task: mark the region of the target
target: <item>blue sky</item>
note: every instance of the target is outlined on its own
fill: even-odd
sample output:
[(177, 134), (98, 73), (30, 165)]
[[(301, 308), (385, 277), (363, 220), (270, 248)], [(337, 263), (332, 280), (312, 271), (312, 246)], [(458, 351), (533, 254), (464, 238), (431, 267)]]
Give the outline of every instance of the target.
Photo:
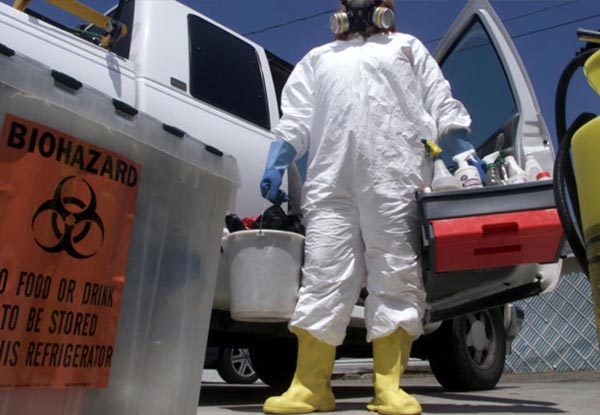
[[(554, 102), (557, 82), (565, 65), (584, 44), (576, 39), (576, 28), (600, 29), (600, 0), (491, 0), (492, 5), (510, 33), (527, 69), (537, 95), (543, 115), (553, 136), (555, 135), (554, 118)], [(295, 63), (310, 49), (331, 40), (332, 36), (328, 28), (329, 10), (337, 9), (338, 0), (180, 0), (185, 4), (242, 34), (248, 34), (249, 38), (291, 63)], [(437, 44), (465, 4), (467, 0), (396, 0), (396, 22), (399, 30), (418, 36), (433, 53)], [(568, 99), (569, 122), (578, 114), (584, 111), (598, 112), (599, 98), (589, 88), (581, 74), (575, 80)], [(31, 8), (71, 25), (77, 22), (41, 0), (32, 0)], [(79, 0), (100, 10), (108, 9), (116, 0)], [(319, 16), (289, 24), (284, 23), (315, 15)], [(260, 31), (266, 28), (282, 24), (286, 24), (281, 27)], [(11, 5), (14, 0), (0, 0)]]

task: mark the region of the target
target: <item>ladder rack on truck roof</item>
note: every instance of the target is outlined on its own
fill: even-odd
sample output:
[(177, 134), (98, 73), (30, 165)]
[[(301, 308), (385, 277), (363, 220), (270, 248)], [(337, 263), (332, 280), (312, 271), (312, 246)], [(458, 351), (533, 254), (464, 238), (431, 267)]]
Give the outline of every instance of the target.
[[(75, 0), (45, 0), (46, 2), (64, 10), (73, 15), (81, 18), (104, 30), (106, 34), (101, 41), (101, 46), (109, 50), (113, 47), (116, 42), (127, 34), (127, 26), (124, 24), (112, 18), (101, 13), (94, 9)], [(31, 2), (31, 0), (14, 0), (13, 7), (21, 11), (25, 11)]]

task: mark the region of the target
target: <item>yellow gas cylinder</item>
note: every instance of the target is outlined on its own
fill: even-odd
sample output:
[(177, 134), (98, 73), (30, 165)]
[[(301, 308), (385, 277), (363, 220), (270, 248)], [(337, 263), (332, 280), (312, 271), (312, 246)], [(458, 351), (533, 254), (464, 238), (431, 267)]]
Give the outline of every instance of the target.
[[(600, 342), (600, 165), (599, 161), (600, 155), (600, 116), (583, 125), (573, 136), (572, 143), (572, 153), (580, 206), (581, 218), (585, 241), (591, 287), (599, 342)], [(586, 62), (584, 66), (584, 72), (592, 88), (600, 95), (600, 51), (592, 55)]]

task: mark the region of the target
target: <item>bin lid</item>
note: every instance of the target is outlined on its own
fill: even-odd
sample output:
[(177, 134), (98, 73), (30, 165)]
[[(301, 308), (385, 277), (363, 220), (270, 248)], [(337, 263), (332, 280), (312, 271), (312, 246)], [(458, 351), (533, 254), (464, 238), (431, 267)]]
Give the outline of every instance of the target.
[[(127, 105), (87, 85), (83, 85), (72, 93), (56, 87), (56, 78), (52, 69), (18, 53), (7, 59), (0, 59), (0, 83), (18, 91), (26, 97), (43, 100), (47, 105), (56, 106), (105, 126), (107, 135), (113, 134), (122, 135), (158, 150), (159, 158), (166, 157), (175, 158), (227, 181), (237, 188), (242, 184), (236, 159), (231, 154), (226, 154), (194, 137), (147, 114), (130, 107), (132, 114), (125, 114), (119, 108), (127, 110)], [(68, 119), (60, 129), (68, 134), (71, 126)], [(14, 111), (18, 109), (11, 106), (0, 112), (3, 117), (5, 111)], [(17, 113), (13, 115), (22, 116)]]

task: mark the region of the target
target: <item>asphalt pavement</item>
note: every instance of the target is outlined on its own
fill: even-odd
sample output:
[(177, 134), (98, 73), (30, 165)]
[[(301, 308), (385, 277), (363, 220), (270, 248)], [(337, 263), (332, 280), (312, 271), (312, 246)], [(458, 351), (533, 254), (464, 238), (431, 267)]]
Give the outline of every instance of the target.
[[(531, 374), (505, 374), (495, 389), (488, 391), (456, 392), (445, 391), (437, 382), (425, 365), (413, 364), (402, 380), (402, 386), (407, 392), (416, 396), (423, 408), (423, 414), (475, 414), (496, 415), (519, 414), (562, 414), (597, 415), (600, 407), (600, 371), (562, 372)], [(251, 385), (232, 385), (222, 382), (216, 373), (205, 371), (197, 414), (210, 415), (228, 415), (250, 413), (262, 413), (261, 406), (265, 399), (275, 393), (271, 388), (259, 382)], [(332, 414), (357, 415), (369, 414), (365, 407), (372, 397), (371, 374), (359, 369), (348, 369), (354, 365), (350, 364), (345, 368), (339, 368), (334, 374), (333, 386), (337, 404), (336, 409)]]

